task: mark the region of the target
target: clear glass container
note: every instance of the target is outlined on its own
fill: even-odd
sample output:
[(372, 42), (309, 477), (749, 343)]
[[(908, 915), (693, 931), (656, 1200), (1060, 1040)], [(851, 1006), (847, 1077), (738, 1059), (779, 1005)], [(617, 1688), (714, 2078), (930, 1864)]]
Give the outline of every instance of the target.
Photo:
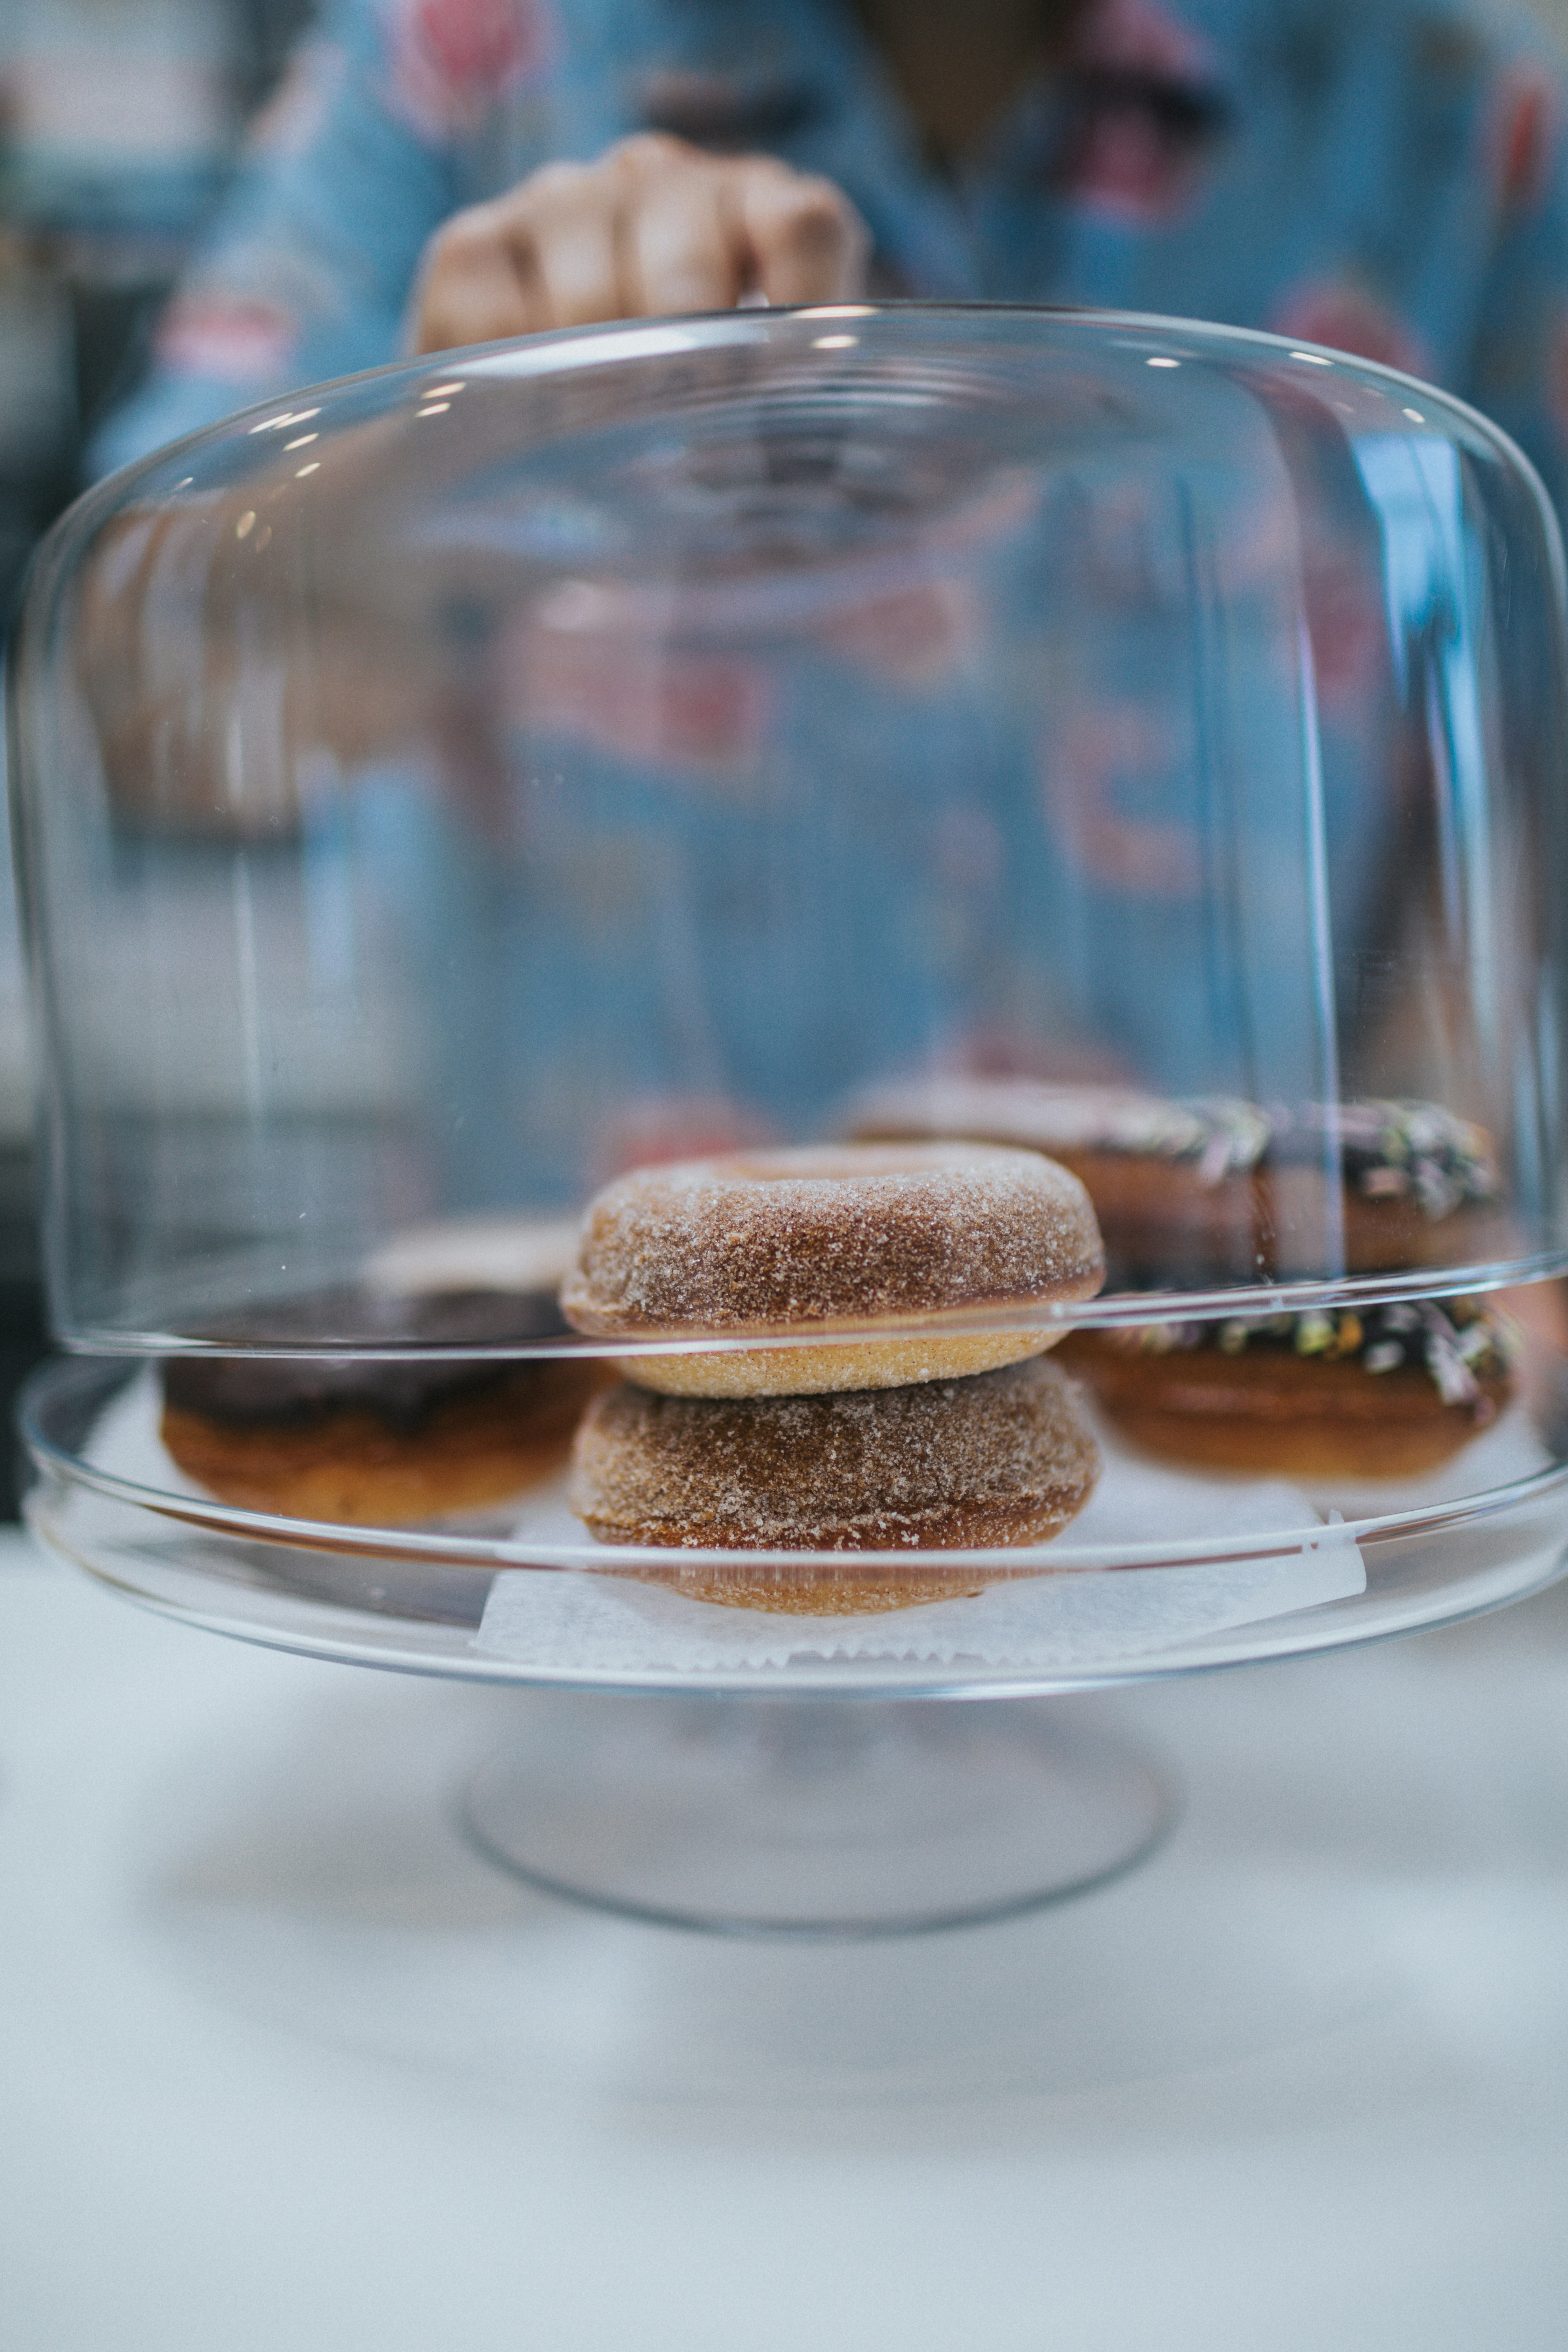
[[(847, 307), (626, 324), (395, 366), (237, 417), (105, 482), (59, 524), (37, 565), (12, 655), (12, 770), (38, 1023), (47, 1274), (59, 1338), (105, 1362), (56, 1368), (29, 1407), (37, 1524), (59, 1549), (176, 1614), (324, 1654), (514, 1681), (843, 1695), (1051, 1691), (1363, 1638), (1489, 1606), (1556, 1573), (1565, 1539), (1563, 1002), (1568, 751), (1563, 562), (1555, 517), (1525, 459), (1481, 416), (1386, 368), (1193, 321), (978, 307)], [(889, 1554), (912, 1610), (963, 1571), (1044, 1596), (1037, 1620), (926, 1637), (784, 1642), (530, 1618), (515, 1590), (659, 1578), (660, 1556), (593, 1542), (551, 1489), (442, 1510), (237, 1497), (172, 1461), (162, 1442), (188, 1369), (294, 1381), (289, 1411), (355, 1411), (403, 1377), (465, 1379), (741, 1344), (719, 1328), (616, 1340), (568, 1329), (554, 1296), (589, 1196), (638, 1165), (830, 1140), (950, 1136), (1050, 1150), (1086, 1177), (1107, 1238), (1109, 1281), (1096, 1297), (973, 1310), (968, 1324), (1063, 1331), (1105, 1419), (1099, 1516), (1028, 1551)], [(1453, 1408), (1500, 1292), (1526, 1330), (1440, 1464), (1362, 1453), (1338, 1466), (1146, 1448), (1115, 1381), (1148, 1354), (1272, 1365), (1353, 1357), (1364, 1403), (1420, 1359)]]

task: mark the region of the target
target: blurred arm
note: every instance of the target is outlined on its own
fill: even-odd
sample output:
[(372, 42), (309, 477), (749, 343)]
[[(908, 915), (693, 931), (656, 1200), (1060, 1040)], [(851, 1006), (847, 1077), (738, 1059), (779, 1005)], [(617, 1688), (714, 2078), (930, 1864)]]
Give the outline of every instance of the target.
[(461, 173), (474, 108), (500, 101), (534, 65), (521, 51), (510, 81), (495, 69), (465, 116), (462, 93), (440, 84), (434, 63), (416, 53), (419, 11), (380, 9), (358, 0), (337, 0), (321, 32), (300, 46), (279, 94), (256, 122), (230, 194), (161, 320), (146, 383), (101, 428), (89, 453), (89, 470), (97, 476), (247, 404), (397, 357), (406, 296), (426, 240), (462, 200)]

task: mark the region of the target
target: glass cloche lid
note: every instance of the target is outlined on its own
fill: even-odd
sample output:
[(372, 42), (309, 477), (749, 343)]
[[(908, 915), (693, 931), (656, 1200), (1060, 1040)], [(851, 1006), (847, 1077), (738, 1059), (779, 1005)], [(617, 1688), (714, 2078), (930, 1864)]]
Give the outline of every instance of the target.
[[(1387, 370), (1259, 335), (1118, 314), (858, 306), (620, 325), (396, 366), (241, 415), (113, 478), (71, 510), (37, 563), (13, 660), (14, 767), (43, 1041), (48, 1253), (58, 1327), (79, 1346), (440, 1344), (405, 1303), (436, 1288), (548, 1269), (594, 1189), (636, 1164), (820, 1138), (963, 1136), (1037, 1145), (1095, 1176), (1111, 1283), (1076, 1315), (1146, 1317), (1151, 1289), (1200, 1315), (1519, 1281), (1563, 1265), (1563, 560), (1552, 511), (1524, 458), (1478, 415)], [(544, 1322), (511, 1347), (571, 1345)]]

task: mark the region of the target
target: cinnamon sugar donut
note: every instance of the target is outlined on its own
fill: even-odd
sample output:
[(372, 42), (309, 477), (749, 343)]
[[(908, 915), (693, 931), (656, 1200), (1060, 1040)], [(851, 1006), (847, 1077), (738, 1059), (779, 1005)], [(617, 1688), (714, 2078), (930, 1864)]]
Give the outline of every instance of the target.
[[(726, 1400), (662, 1396), (625, 1381), (601, 1395), (584, 1420), (574, 1447), (571, 1500), (576, 1512), (605, 1543), (725, 1549), (858, 1551), (1015, 1546), (1048, 1540), (1083, 1507), (1097, 1477), (1098, 1457), (1070, 1381), (1039, 1358), (973, 1377), (870, 1391)], [(931, 1576), (830, 1570), (703, 1565), (671, 1574), (682, 1589), (723, 1602), (798, 1612), (874, 1612), (978, 1589), (986, 1578), (969, 1568)]]
[(619, 1339), (820, 1334), (826, 1343), (700, 1353), (642, 1353), (621, 1363), (628, 1378), (668, 1393), (732, 1397), (870, 1389), (975, 1373), (1037, 1354), (1060, 1335), (1045, 1327), (941, 1330), (975, 1318), (1091, 1297), (1105, 1278), (1100, 1235), (1087, 1193), (1075, 1177), (1035, 1153), (967, 1144), (813, 1147), (642, 1170), (606, 1187), (588, 1207), (576, 1266), (562, 1290), (563, 1311), (580, 1330)]

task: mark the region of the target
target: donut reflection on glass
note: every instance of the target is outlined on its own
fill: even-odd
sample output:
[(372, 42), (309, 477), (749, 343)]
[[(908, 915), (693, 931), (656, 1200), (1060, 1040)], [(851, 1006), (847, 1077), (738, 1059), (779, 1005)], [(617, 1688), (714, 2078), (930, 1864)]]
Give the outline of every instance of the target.
[[(568, 1319), (598, 1336), (643, 1341), (754, 1338), (773, 1343), (724, 1349), (655, 1349), (623, 1359), (624, 1382), (595, 1401), (574, 1446), (572, 1505), (601, 1540), (680, 1549), (876, 1551), (1026, 1545), (1056, 1535), (1089, 1497), (1099, 1465), (1070, 1381), (1038, 1359), (1058, 1335), (1038, 1318), (997, 1328), (1003, 1315), (1092, 1296), (1104, 1278), (1100, 1237), (1087, 1196), (1074, 1177), (1037, 1155), (975, 1146), (817, 1147), (645, 1171), (607, 1188), (588, 1209), (577, 1265), (562, 1291)], [(701, 1563), (670, 1579), (704, 1599), (797, 1612), (868, 1612), (980, 1588), (986, 1577), (973, 1568), (909, 1580), (889, 1572)]]

